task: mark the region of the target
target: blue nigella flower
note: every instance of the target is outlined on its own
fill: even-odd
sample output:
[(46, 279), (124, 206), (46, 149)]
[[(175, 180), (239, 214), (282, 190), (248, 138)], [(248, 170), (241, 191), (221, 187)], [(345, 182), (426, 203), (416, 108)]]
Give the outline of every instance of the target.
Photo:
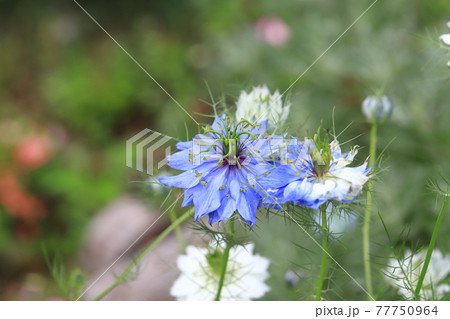
[(195, 205), (195, 221), (208, 214), (210, 223), (227, 220), (236, 212), (251, 226), (256, 223), (256, 212), (261, 203), (268, 185), (258, 182), (261, 178), (269, 175), (274, 168), (270, 161), (273, 152), (270, 145), (271, 138), (264, 135), (266, 128), (266, 123), (253, 124), (245, 120), (234, 123), (226, 114), (216, 118), (211, 127), (207, 127), (203, 134), (199, 134), (191, 141), (178, 143), (177, 147), (180, 151), (168, 156), (169, 166), (185, 172), (175, 176), (162, 177), (158, 180), (163, 184), (184, 189), (184, 200), (182, 206)]
[[(264, 178), (262, 182), (272, 186), (268, 191), (272, 195), (272, 199), (267, 206), (271, 203), (276, 205), (291, 202), (315, 209), (330, 200), (345, 202), (353, 200), (362, 190), (363, 185), (369, 180), (367, 162), (357, 167), (347, 167), (353, 160), (358, 151), (356, 147), (346, 154), (342, 154), (338, 141), (334, 139), (331, 143), (323, 142), (316, 136), (314, 140), (306, 139), (302, 142), (291, 143), (287, 150), (287, 160), (276, 168), (272, 174)], [(283, 180), (271, 177), (283, 176)]]

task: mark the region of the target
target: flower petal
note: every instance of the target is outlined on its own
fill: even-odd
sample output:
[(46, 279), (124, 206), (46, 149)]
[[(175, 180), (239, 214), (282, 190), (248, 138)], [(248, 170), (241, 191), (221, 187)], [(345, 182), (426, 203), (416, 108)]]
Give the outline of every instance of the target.
[(444, 44), (449, 45), (450, 45), (450, 34), (444, 34), (439, 37), (442, 42), (443, 40)]

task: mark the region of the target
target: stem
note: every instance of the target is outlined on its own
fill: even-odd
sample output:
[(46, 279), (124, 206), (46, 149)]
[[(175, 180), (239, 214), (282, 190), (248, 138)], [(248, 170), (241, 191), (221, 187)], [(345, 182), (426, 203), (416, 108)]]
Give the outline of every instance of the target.
[(125, 280), (126, 277), (139, 261), (149, 252), (163, 239), (174, 230), (182, 223), (188, 219), (191, 215), (194, 209), (193, 207), (178, 218), (178, 219), (169, 226), (151, 243), (143, 250), (117, 278), (113, 284), (112, 284), (96, 297), (92, 300), (96, 301), (100, 300)]
[[(174, 230), (176, 238), (178, 242), (180, 249), (181, 254), (185, 254), (186, 249), (186, 245), (183, 238), (180, 227), (180, 225), (177, 225)], [(169, 216), (172, 223), (174, 223), (177, 221), (177, 217), (173, 209), (171, 209), (169, 213)]]
[(327, 261), (328, 253), (328, 228), (327, 224), (326, 205), (322, 205), (320, 209), (321, 209), (322, 221), (322, 229), (323, 233), (322, 244), (322, 252), (321, 265), (318, 286), (317, 288), (316, 301), (321, 301), (321, 297), (323, 285), (326, 273), (328, 259)]
[(447, 193), (448, 193), (444, 200), (442, 208), (438, 216), (432, 235), (430, 242), (425, 259), (425, 261), (422, 269), (420, 275), (414, 294), (414, 299), (417, 300), (419, 299), (419, 295), (429, 264), (433, 251), (436, 241), (439, 229), (443, 219), (444, 213), (447, 207), (449, 199), (450, 192), (450, 188), (448, 188)]
[(218, 288), (216, 296), (215, 301), (220, 301), (221, 292), (222, 290), (225, 278), (228, 260), (229, 258), (229, 252), (231, 248), (231, 237), (233, 236), (234, 232), (234, 221), (230, 219), (229, 228), (229, 238), (227, 238), (226, 248), (225, 249), (223, 255), (221, 274), (220, 275)]
[[(367, 194), (363, 228), (363, 258), (365, 274), (366, 286), (369, 297), (373, 295), (372, 281), (371, 276), (370, 253), (370, 226), (371, 214), (372, 202), (373, 182), (371, 178), (366, 185), (368, 189)], [(373, 122), (371, 125), (370, 146), (369, 161), (368, 166), (374, 170), (376, 159), (377, 128), (377, 123)]]

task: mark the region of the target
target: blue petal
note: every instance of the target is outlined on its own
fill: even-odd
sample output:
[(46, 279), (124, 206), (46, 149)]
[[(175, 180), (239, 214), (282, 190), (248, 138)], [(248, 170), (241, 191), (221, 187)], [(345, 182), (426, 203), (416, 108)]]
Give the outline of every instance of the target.
[(220, 220), (226, 220), (230, 218), (236, 210), (236, 203), (234, 199), (225, 197), (226, 198), (223, 198), (221, 206), (219, 209), (220, 213)]
[(322, 200), (317, 199), (314, 201), (308, 201), (300, 202), (300, 204), (301, 204), (316, 210), (323, 204), (328, 200), (324, 199), (320, 199)]
[(192, 143), (194, 142), (190, 141), (181, 141), (183, 142), (178, 142), (176, 145), (177, 149), (182, 150), (192, 149)]
[(295, 181), (287, 185), (284, 190), (284, 200), (287, 201), (300, 201), (304, 200), (307, 195), (311, 192), (311, 185), (305, 180), (301, 181)]
[(256, 221), (256, 212), (259, 202), (259, 198), (254, 191), (250, 190), (245, 193), (240, 195), (238, 203), (236, 207), (240, 216), (251, 226), (255, 225)]
[(197, 185), (203, 177), (207, 175), (210, 171), (217, 167), (217, 163), (213, 162), (206, 162), (192, 170), (184, 172), (178, 175), (174, 176), (164, 176), (158, 179), (163, 184), (169, 186), (181, 188), (191, 188)]
[(219, 221), (220, 216), (217, 210), (215, 211), (214, 211), (210, 213), (209, 212), (208, 218), (209, 216), (209, 224), (211, 225), (216, 222)]
[(195, 173), (191, 171), (187, 171), (175, 176), (164, 176), (160, 178), (159, 177), (159, 182), (165, 185), (174, 187), (185, 188), (190, 188), (195, 186), (199, 182), (199, 178), (195, 178)]
[(196, 187), (187, 189), (184, 192), (184, 197), (183, 202), (181, 206), (181, 207), (185, 207), (193, 203), (193, 199), (194, 193), (198, 190), (201, 185), (197, 185)]
[(190, 162), (190, 158), (189, 155), (191, 151), (192, 150), (184, 150), (175, 153), (168, 156), (167, 159), (169, 161), (168, 165), (173, 168), (175, 169), (187, 171), (193, 169), (194, 165)]
[(280, 203), (281, 204), (283, 204), (287, 202), (283, 197), (284, 188), (275, 189), (270, 188), (266, 189), (262, 192), (263, 196), (261, 200), (261, 206), (268, 208), (281, 209)]
[(221, 195), (219, 189), (225, 182), (224, 178), (228, 169), (224, 168), (210, 175), (214, 176), (210, 180), (206, 186), (201, 185), (205, 188), (194, 195), (195, 216), (197, 220), (207, 214), (215, 210), (220, 207), (221, 199)]
[(223, 123), (221, 119), (226, 119), (227, 117), (227, 115), (226, 114), (222, 114), (221, 116), (215, 118), (215, 119), (211, 127), (214, 131), (215, 130), (219, 132), (223, 132), (225, 131), (224, 128)]
[[(270, 165), (265, 164), (265, 169), (261, 170), (265, 171), (258, 179), (258, 184), (265, 189), (270, 188), (280, 188), (285, 186), (289, 183), (295, 180), (299, 179), (299, 177), (294, 175), (295, 171), (290, 165), (281, 165), (275, 168)], [(264, 166), (262, 165), (259, 167), (261, 168)]]
[(238, 202), (240, 195), (240, 184), (237, 179), (232, 179), (229, 184), (229, 188), (231, 196), (236, 202)]

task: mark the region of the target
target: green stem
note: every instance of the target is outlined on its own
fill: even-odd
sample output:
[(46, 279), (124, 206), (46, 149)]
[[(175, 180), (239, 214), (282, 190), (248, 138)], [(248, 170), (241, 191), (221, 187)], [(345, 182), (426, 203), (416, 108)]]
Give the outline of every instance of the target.
[[(373, 295), (372, 281), (371, 276), (370, 253), (370, 226), (372, 203), (372, 193), (374, 188), (372, 179), (370, 179), (367, 184), (368, 189), (367, 194), (363, 228), (363, 259), (364, 265), (366, 286), (369, 297)], [(377, 124), (375, 122), (371, 124), (370, 147), (369, 161), (368, 166), (372, 168), (372, 171), (375, 167), (376, 159), (377, 127)], [(372, 174), (373, 177), (373, 171)]]
[[(185, 254), (186, 246), (185, 242), (184, 242), (180, 227), (178, 224), (174, 230), (180, 249), (181, 254)], [(177, 217), (173, 209), (171, 209), (169, 213), (169, 216), (172, 223), (174, 223), (177, 221)]]
[(419, 301), (419, 295), (429, 264), (434, 248), (437, 238), (438, 233), (443, 219), (444, 213), (447, 207), (449, 199), (450, 191), (450, 187), (447, 191), (447, 195), (444, 200), (442, 208), (438, 216), (432, 235), (430, 242), (425, 259), (425, 261), (419, 277), (419, 278), (414, 294), (414, 299)]
[(323, 285), (327, 270), (328, 256), (328, 228), (327, 224), (326, 205), (322, 205), (321, 207), (322, 227), (323, 236), (322, 241), (322, 253), (320, 273), (319, 278), (316, 297), (316, 301), (321, 301), (321, 297), (322, 293)]
[(169, 234), (177, 228), (178, 226), (189, 218), (194, 210), (194, 208), (192, 208), (179, 217), (179, 218), (168, 227), (149, 245), (133, 260), (130, 264), (117, 278), (113, 284), (112, 284), (96, 297), (92, 300), (96, 301), (100, 300), (110, 292), (117, 286), (122, 283), (123, 283), (126, 277), (139, 261), (149, 252), (162, 240)]
[(233, 236), (234, 232), (234, 221), (230, 219), (229, 228), (229, 238), (227, 238), (226, 246), (223, 255), (222, 265), (218, 288), (216, 296), (215, 301), (220, 301), (221, 292), (223, 287), (224, 282), (226, 273), (227, 265), (229, 257), (229, 253), (232, 245), (231, 242), (231, 237)]

